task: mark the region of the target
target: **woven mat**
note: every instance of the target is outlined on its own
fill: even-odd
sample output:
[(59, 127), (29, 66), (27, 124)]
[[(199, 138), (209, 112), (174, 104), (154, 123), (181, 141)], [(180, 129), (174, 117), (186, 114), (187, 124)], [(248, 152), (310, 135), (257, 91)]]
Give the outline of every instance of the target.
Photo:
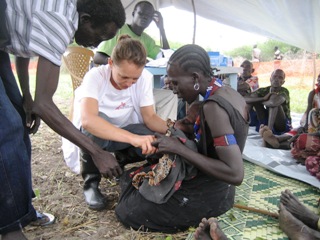
[[(297, 196), (302, 203), (314, 212), (318, 212), (318, 203), (320, 195), (320, 189), (317, 188), (310, 185), (275, 173), (247, 161), (244, 161), (245, 171), (245, 178), (242, 184), (236, 188), (236, 203), (258, 209), (266, 210), (277, 214), (278, 210), (279, 198), (283, 190), (288, 189)], [(229, 240), (288, 240), (288, 238), (279, 227), (277, 219), (264, 214), (251, 212), (237, 208), (233, 208), (218, 218), (220, 228), (225, 233)], [(189, 234), (186, 240), (193, 240), (193, 234)]]
[[(299, 198), (299, 200), (312, 210), (317, 212), (317, 202), (320, 196), (320, 191), (319, 189), (305, 183), (279, 175), (252, 163), (244, 161), (245, 167), (245, 178), (242, 184), (236, 188), (236, 203), (244, 205), (277, 213), (278, 211), (279, 198), (283, 190), (288, 189)], [(226, 213), (218, 218), (220, 226), (229, 239), (240, 240), (281, 240), (288, 239), (286, 235), (281, 231), (278, 224), (278, 220), (272, 217), (262, 214), (236, 208), (233, 208)]]

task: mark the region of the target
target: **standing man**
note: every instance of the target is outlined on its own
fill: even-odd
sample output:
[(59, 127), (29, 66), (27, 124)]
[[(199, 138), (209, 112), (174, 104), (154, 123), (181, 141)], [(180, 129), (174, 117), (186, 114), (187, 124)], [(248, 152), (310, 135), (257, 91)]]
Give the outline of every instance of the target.
[(260, 58), (261, 52), (261, 51), (257, 46), (257, 45), (256, 43), (253, 47), (252, 54), (252, 62), (260, 62), (261, 60), (261, 56)]
[(282, 60), (283, 59), (283, 55), (280, 50), (278, 46), (275, 46), (274, 49), (274, 60)]
[(281, 67), (281, 60), (283, 59), (283, 55), (280, 50), (278, 46), (275, 46), (274, 49), (274, 70), (282, 68)]
[[(1, 17), (6, 16), (5, 21), (1, 21), (0, 50), (0, 103), (1, 109), (0, 120), (1, 124), (0, 129), (0, 178), (1, 185), (0, 202), (0, 233), (3, 240), (26, 239), (21, 229), (36, 219), (36, 212), (32, 205), (32, 199), (33, 195), (31, 179), (31, 150), (28, 132), (35, 133), (40, 122), (36, 119), (39, 117), (57, 133), (73, 142), (91, 155), (95, 164), (103, 175), (107, 177), (118, 176), (122, 171), (116, 160), (110, 153), (103, 150), (77, 129), (73, 125), (61, 112), (54, 103), (52, 99), (58, 85), (61, 57), (68, 45), (74, 38), (77, 43), (86, 47), (91, 46), (96, 46), (102, 41), (112, 38), (125, 22), (125, 12), (120, 0), (49, 0), (45, 1), (39, 0), (20, 0), (10, 1), (0, 0)], [(23, 97), (14, 81), (8, 81), (7, 77), (12, 73), (8, 52), (27, 61), (20, 61), (17, 71), (25, 75), (28, 75), (28, 57), (39, 56), (37, 72), (35, 96), (33, 101), (29, 89), (28, 76), (21, 77), (27, 82), (20, 82)]]

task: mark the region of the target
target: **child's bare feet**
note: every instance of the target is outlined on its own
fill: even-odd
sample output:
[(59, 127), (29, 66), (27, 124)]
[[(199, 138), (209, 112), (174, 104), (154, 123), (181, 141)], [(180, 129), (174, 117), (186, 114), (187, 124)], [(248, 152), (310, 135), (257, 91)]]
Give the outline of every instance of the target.
[(208, 218), (210, 219), (203, 218), (201, 222), (195, 232), (194, 237), (197, 240), (226, 240), (227, 238), (220, 228), (218, 224), (218, 222), (216, 218)]
[(285, 191), (281, 193), (280, 200), (281, 203), (283, 204), (287, 211), (288, 211), (295, 217), (301, 221), (308, 226), (314, 229), (317, 229), (317, 225), (319, 218), (319, 216), (303, 205), (296, 196), (292, 194), (289, 190), (285, 190)]

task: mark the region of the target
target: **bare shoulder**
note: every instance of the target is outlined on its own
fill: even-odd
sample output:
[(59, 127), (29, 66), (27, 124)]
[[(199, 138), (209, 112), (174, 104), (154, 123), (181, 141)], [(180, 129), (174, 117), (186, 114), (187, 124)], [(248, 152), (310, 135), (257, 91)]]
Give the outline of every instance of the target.
[(247, 105), (245, 100), (243, 96), (237, 92), (237, 91), (230, 87), (223, 87), (216, 92), (217, 95), (219, 95), (225, 99), (235, 108), (241, 113), (245, 120), (246, 118), (246, 121), (248, 117), (247, 112)]

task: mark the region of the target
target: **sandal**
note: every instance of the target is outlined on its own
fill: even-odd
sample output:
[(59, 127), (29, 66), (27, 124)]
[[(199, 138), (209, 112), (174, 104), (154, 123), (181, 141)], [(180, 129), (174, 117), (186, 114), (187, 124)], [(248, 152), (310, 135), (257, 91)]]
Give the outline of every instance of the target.
[(41, 213), (37, 211), (36, 210), (37, 218), (36, 220), (31, 222), (30, 225), (35, 226), (44, 226), (52, 224), (55, 222), (55, 218), (54, 215), (53, 215), (49, 213)]

